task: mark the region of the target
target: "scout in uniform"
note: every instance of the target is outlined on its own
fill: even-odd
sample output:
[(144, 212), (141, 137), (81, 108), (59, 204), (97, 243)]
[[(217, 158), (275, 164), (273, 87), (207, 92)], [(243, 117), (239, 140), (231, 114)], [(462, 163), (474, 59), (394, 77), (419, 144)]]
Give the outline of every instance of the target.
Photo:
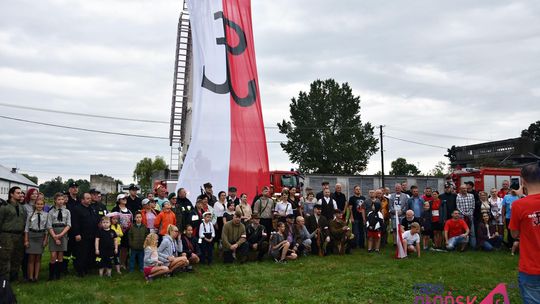
[(64, 205), (64, 197), (62, 193), (57, 193), (54, 195), (55, 207), (50, 210), (48, 214), (47, 227), (49, 234), (49, 249), (51, 253), (49, 268), (49, 280), (59, 279), (63, 263), (64, 253), (67, 249), (68, 238), (67, 234), (71, 226), (71, 213)]
[(45, 247), (47, 243), (47, 228), (46, 230), (48, 213), (43, 211), (44, 207), (44, 203), (43, 199), (38, 199), (35, 203), (33, 209), (27, 219), (25, 229), (25, 239), (24, 244), (26, 248), (26, 254), (28, 254), (28, 264), (27, 271), (28, 275), (27, 277), (29, 282), (37, 282), (41, 265), (41, 258)]

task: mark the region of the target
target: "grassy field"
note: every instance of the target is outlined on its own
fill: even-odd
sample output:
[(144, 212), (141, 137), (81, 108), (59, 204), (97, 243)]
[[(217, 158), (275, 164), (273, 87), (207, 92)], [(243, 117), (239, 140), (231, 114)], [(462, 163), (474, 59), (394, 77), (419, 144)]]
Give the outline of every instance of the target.
[(424, 283), (444, 285), (444, 295), (451, 291), (454, 296), (478, 296), (477, 304), (499, 283), (506, 283), (511, 303), (521, 303), (517, 286), (517, 256), (511, 256), (508, 251), (491, 253), (479, 252), (452, 253), (436, 252), (427, 252), (420, 258), (392, 259), (393, 249), (389, 248), (379, 254), (356, 250), (352, 255), (320, 257), (315, 256), (305, 257), (287, 264), (276, 264), (270, 261), (249, 263), (242, 265), (224, 265), (219, 261), (210, 266), (196, 266), (195, 273), (182, 273), (170, 278), (157, 279), (150, 283), (145, 282), (141, 273), (117, 275), (109, 279), (92, 276), (81, 278), (71, 275), (54, 282), (46, 282), (46, 269), (42, 270), (40, 283), (18, 283), (13, 286), (20, 303), (208, 303), (214, 302), (227, 303), (414, 303), (415, 294), (413, 285)]

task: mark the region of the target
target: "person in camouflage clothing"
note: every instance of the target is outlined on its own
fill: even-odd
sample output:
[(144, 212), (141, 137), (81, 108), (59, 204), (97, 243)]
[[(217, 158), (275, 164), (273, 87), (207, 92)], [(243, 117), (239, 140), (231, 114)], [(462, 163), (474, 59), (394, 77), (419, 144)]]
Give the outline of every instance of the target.
[(8, 200), (0, 202), (0, 277), (9, 278), (10, 281), (16, 281), (18, 278), (18, 272), (21, 267), (24, 251), (24, 231), (27, 214), (26, 210), (20, 203), (23, 195), (21, 188), (16, 186), (9, 189)]

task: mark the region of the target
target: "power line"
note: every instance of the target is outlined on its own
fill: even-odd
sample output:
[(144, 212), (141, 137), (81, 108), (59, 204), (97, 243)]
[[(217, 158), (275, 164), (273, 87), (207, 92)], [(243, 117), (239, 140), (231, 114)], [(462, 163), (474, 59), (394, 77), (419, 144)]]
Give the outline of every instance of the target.
[(35, 121), (17, 118), (0, 115), (0, 118), (16, 121), (28, 123), (41, 125), (60, 128), (67, 129), (82, 131), (96, 133), (124, 136), (130, 137), (145, 138), (155, 139), (168, 140), (168, 137), (160, 137), (156, 136), (142, 135), (126, 133), (115, 132), (91, 129), (75, 127), (65, 126)]
[(446, 151), (447, 147), (445, 147), (434, 145), (422, 143), (410, 140), (403, 139), (387, 135), (382, 135), (385, 137), (401, 141), (415, 144), (432, 147), (444, 149), (445, 149)]
[(41, 108), (17, 105), (4, 103), (0, 103), (0, 106), (29, 110), (45, 112), (62, 114), (79, 116), (88, 117), (108, 119), (115, 120), (129, 121), (149, 123), (170, 124), (166, 121), (152, 120), (130, 118), (115, 116), (111, 116), (92, 114), (76, 112), (72, 112), (56, 110)]
[[(32, 173), (37, 173), (56, 174), (83, 175), (92, 175), (97, 173), (80, 173), (70, 172), (52, 171), (32, 170), (26, 170), (21, 168), (21, 169), (18, 170), (23, 173), (29, 172)], [(107, 173), (107, 175), (122, 176), (132, 176), (132, 174), (122, 173)]]
[(430, 132), (414, 130), (407, 129), (401, 128), (394, 128), (390, 127), (388, 128), (394, 130), (392, 131), (403, 132), (409, 132), (427, 135), (428, 136), (436, 137), (440, 137), (456, 139), (471, 140), (487, 142), (491, 140), (485, 139), (474, 138), (468, 137), (463, 137), (451, 135), (447, 135)]

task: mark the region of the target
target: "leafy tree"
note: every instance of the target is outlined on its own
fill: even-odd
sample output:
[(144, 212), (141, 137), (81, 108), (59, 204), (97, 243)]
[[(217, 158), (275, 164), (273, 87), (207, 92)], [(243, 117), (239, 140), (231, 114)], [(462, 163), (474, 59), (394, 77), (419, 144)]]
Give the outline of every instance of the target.
[(353, 95), (351, 87), (347, 83), (339, 84), (333, 79), (317, 80), (311, 83), (309, 92), (300, 91), (298, 97), (291, 99), (290, 109), (291, 121), (283, 121), (277, 124), (280, 133), (287, 135), (287, 142), (280, 145), (288, 155), (291, 162), (298, 164), (300, 171), (308, 173), (355, 174), (365, 170), (370, 156), (378, 151), (378, 140), (374, 136), (374, 127), (369, 123), (362, 124), (360, 113), (360, 97)]
[(540, 120), (536, 122), (531, 124), (527, 129), (522, 130), (521, 135), (521, 137), (527, 138), (535, 142), (540, 142)]
[(42, 191), (46, 197), (53, 197), (55, 193), (60, 192), (62, 192), (66, 190), (64, 183), (62, 179), (63, 178), (59, 176), (57, 177), (52, 179), (38, 186), (41, 193)]
[(152, 183), (151, 177), (154, 172), (167, 169), (168, 167), (163, 157), (156, 156), (154, 160), (147, 157), (138, 162), (133, 173), (133, 178), (137, 181), (141, 188), (146, 190), (151, 189)]
[(451, 148), (447, 149), (447, 154), (443, 155), (449, 159), (450, 163), (451, 164), (455, 162), (457, 158), (456, 151), (457, 153), (457, 148), (454, 144)]
[(445, 162), (441, 161), (439, 161), (432, 170), (429, 171), (428, 175), (434, 176), (437, 177), (443, 177), (449, 174), (448, 167), (448, 166)]
[(413, 164), (408, 164), (405, 158), (400, 157), (391, 163), (391, 166), (392, 170), (388, 173), (391, 175), (404, 175), (415, 176), (420, 174), (420, 170)]
[(31, 181), (37, 185), (38, 185), (38, 177), (36, 176), (32, 176), (28, 174), (24, 173), (21, 174)]

